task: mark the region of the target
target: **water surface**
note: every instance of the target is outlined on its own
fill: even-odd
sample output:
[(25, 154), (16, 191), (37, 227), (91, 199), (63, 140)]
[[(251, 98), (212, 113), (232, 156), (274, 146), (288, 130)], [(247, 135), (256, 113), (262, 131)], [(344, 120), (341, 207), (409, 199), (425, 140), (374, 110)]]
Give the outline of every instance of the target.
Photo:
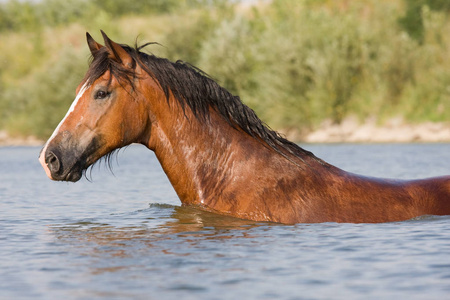
[[(103, 166), (94, 168), (89, 177), (77, 183), (54, 182), (48, 179), (38, 162), (39, 147), (0, 147), (0, 299), (288, 299), (450, 299), (450, 217), (427, 216), (408, 221), (382, 224), (338, 224), (334, 223), (285, 225), (247, 221), (216, 215), (182, 207), (152, 152), (140, 146), (132, 146), (120, 152), (117, 163), (113, 163), (114, 175)], [(398, 178), (417, 178), (450, 174), (450, 144), (414, 144), (410, 145), (305, 145), (307, 149), (329, 162), (349, 171), (365, 175)]]

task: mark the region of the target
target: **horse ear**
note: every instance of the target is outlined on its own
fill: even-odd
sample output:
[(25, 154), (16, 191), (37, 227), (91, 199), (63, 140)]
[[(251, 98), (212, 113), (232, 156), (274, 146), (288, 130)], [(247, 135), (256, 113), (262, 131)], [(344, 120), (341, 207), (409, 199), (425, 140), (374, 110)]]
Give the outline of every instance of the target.
[(104, 47), (104, 46), (96, 42), (88, 32), (86, 32), (86, 36), (88, 45), (92, 55), (94, 56), (100, 48)]
[(122, 64), (127, 67), (132, 68), (133, 66), (133, 59), (129, 53), (120, 45), (114, 42), (102, 31), (100, 32), (102, 33), (104, 40), (105, 44), (108, 49), (110, 53), (110, 58), (111, 58)]

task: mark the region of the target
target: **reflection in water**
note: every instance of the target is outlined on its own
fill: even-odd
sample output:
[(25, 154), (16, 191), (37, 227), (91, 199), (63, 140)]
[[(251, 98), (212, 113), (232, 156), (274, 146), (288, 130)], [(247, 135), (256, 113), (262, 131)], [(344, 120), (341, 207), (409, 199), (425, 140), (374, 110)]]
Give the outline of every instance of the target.
[[(98, 274), (108, 272), (118, 272), (128, 268), (145, 267), (139, 259), (143, 257), (151, 257), (159, 259), (163, 256), (174, 258), (179, 258), (197, 255), (203, 251), (217, 251), (214, 256), (219, 258), (227, 256), (220, 251), (220, 241), (231, 239), (255, 239), (259, 236), (250, 230), (262, 226), (280, 226), (275, 224), (244, 220), (215, 214), (189, 207), (179, 207), (163, 204), (153, 204), (147, 209), (125, 215), (108, 216), (108, 222), (99, 222), (95, 220), (81, 221), (73, 224), (55, 225), (50, 227), (52, 234), (61, 242), (70, 246), (71, 250), (84, 257), (87, 256), (104, 262), (98, 264), (94, 263), (90, 266), (91, 274)], [(105, 266), (105, 259), (113, 260), (112, 265)], [(131, 220), (132, 225), (122, 223), (125, 219)], [(112, 223), (119, 220), (119, 224)]]

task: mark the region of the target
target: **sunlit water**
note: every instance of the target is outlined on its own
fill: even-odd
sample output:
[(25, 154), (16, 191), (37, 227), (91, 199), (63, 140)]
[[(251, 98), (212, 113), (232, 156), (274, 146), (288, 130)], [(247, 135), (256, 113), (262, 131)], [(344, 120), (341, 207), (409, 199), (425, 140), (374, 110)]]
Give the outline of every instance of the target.
[[(294, 299), (450, 299), (450, 217), (425, 217), (407, 221), (382, 224), (299, 224), (292, 226), (244, 221), (180, 207), (180, 203), (152, 152), (140, 146), (132, 146), (119, 153), (118, 164), (114, 161), (113, 174), (103, 166), (95, 168), (90, 175), (91, 183), (85, 179), (75, 184), (50, 181), (38, 163), (39, 147), (0, 148), (0, 299)], [(405, 178), (416, 178), (450, 174), (450, 144), (417, 145), (309, 145), (305, 147), (329, 162), (347, 170), (366, 175)]]

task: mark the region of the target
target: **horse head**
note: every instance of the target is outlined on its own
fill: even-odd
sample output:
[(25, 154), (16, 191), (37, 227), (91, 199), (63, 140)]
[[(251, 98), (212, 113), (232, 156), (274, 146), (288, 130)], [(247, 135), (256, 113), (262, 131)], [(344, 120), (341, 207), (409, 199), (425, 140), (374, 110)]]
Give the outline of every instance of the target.
[(140, 93), (135, 92), (139, 87), (138, 79), (142, 70), (135, 58), (120, 45), (112, 41), (102, 32), (105, 46), (98, 43), (87, 33), (87, 40), (93, 59), (87, 74), (76, 90), (76, 97), (69, 110), (41, 150), (39, 160), (49, 178), (54, 180), (71, 181), (78, 181), (82, 176), (84, 170), (104, 156), (116, 149), (138, 141), (143, 136), (147, 134), (145, 125), (149, 118), (147, 109)]

